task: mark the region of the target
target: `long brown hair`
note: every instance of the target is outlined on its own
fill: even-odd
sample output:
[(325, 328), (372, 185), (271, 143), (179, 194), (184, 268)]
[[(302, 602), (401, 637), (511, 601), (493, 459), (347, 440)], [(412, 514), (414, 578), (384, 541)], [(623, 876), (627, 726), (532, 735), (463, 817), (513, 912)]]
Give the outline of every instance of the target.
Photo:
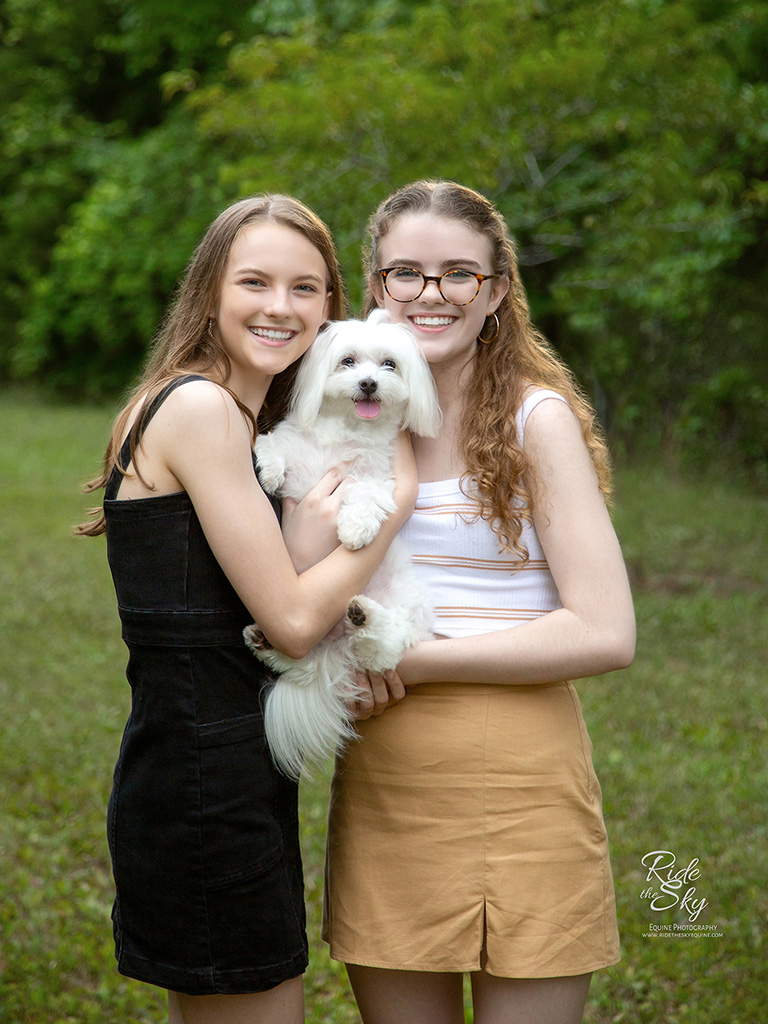
[[(517, 438), (515, 418), (530, 385), (556, 391), (566, 399), (578, 419), (606, 500), (610, 495), (610, 471), (607, 448), (593, 410), (574, 377), (542, 334), (533, 326), (513, 242), (501, 213), (482, 194), (454, 182), (423, 180), (400, 188), (380, 205), (369, 222), (369, 241), (363, 256), (368, 285), (365, 306), (366, 314), (377, 305), (370, 284), (379, 267), (379, 244), (401, 216), (427, 212), (464, 222), (491, 242), (492, 273), (508, 277), (511, 285), (496, 311), (499, 323), (498, 335), (491, 344), (478, 343), (473, 373), (465, 397), (460, 429), (460, 441), (466, 468), (461, 487), (469, 494), (468, 483), (474, 479), (479, 492), (481, 517), (489, 522), (504, 550), (515, 552), (525, 561), (529, 555), (520, 540), (523, 524), (531, 521), (535, 498), (535, 485), (528, 460)], [(494, 323), (490, 317), (482, 331), (483, 337), (492, 337)]]
[[(225, 209), (212, 223), (197, 246), (155, 340), (143, 373), (116, 419), (105, 454), (102, 473), (84, 486), (87, 493), (105, 487), (114, 469), (123, 472), (119, 462), (119, 454), (128, 421), (137, 402), (145, 396), (130, 431), (130, 449), (135, 471), (141, 476), (135, 461), (136, 450), (153, 400), (171, 380), (188, 373), (199, 374), (227, 389), (250, 425), (254, 439), (258, 430), (266, 430), (280, 420), (285, 413), (300, 360), (285, 369), (272, 380), (257, 423), (252, 414), (226, 385), (231, 371), (230, 360), (212, 329), (211, 312), (216, 308), (226, 264), (234, 240), (245, 227), (260, 221), (277, 223), (297, 231), (306, 237), (322, 255), (327, 270), (330, 295), (329, 320), (343, 319), (348, 309), (335, 243), (328, 228), (322, 220), (300, 201), (287, 195), (265, 194), (242, 199)], [(103, 509), (95, 508), (88, 513), (95, 518), (75, 528), (76, 534), (94, 536), (103, 533), (105, 528)]]

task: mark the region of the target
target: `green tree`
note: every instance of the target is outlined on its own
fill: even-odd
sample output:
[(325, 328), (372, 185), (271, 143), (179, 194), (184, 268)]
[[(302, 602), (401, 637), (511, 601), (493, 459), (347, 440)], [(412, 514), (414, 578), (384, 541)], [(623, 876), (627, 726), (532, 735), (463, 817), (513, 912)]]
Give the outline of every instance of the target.
[(212, 214), (224, 202), (217, 181), (217, 172), (188, 119), (180, 113), (141, 137), (116, 144), (100, 175), (81, 201), (70, 207), (68, 221), (61, 228), (49, 271), (36, 280), (29, 291), (29, 310), (20, 328), (20, 339), (15, 351), (15, 365), (20, 375), (36, 373), (66, 393), (94, 398), (123, 389), (140, 367), (178, 277)]
[[(94, 182), (118, 169), (124, 159), (135, 163), (133, 143), (166, 121), (189, 89), (224, 66), (229, 46), (250, 33), (251, 0), (222, 5), (214, 0), (193, 0), (180, 6), (168, 0), (5, 0), (0, 11), (0, 273), (0, 328), (6, 341), (0, 356), (0, 368), (18, 375), (51, 369), (47, 355), (56, 348), (54, 339), (28, 326), (19, 345), (18, 326), (26, 318), (36, 322), (47, 315), (37, 307), (42, 298), (55, 296), (61, 275), (55, 271), (47, 287), (43, 285), (56, 261), (62, 231), (67, 236), (67, 222)], [(63, 380), (77, 378), (77, 369), (70, 367)], [(80, 323), (88, 319), (80, 309)]]
[[(537, 316), (585, 380), (606, 396), (613, 422), (622, 426), (676, 419), (688, 390), (717, 372), (723, 361), (710, 327), (732, 274), (758, 250), (766, 221), (765, 145), (768, 93), (751, 55), (765, 32), (767, 5), (735, 3), (701, 21), (691, 4), (674, 2), (528, 3), (441, 1), (416, 8), (409, 24), (342, 34), (331, 51), (319, 44), (317, 27), (305, 22), (280, 38), (258, 38), (232, 56), (229, 79), (191, 96), (202, 127), (222, 150), (222, 179), (244, 191), (284, 185), (300, 193), (334, 223), (348, 266), (353, 266), (363, 224), (374, 203), (393, 186), (422, 175), (453, 177), (479, 188), (498, 202), (516, 233)], [(758, 336), (739, 340), (739, 359), (758, 357)]]
[[(28, 372), (44, 369), (71, 388), (86, 360), (94, 387), (117, 378), (138, 360), (159, 314), (162, 293), (181, 270), (192, 240), (222, 203), (238, 195), (265, 190), (293, 192), (318, 210), (335, 231), (355, 302), (360, 297), (359, 252), (365, 222), (377, 202), (395, 186), (418, 177), (451, 177), (478, 188), (499, 204), (515, 234), (536, 318), (590, 388), (615, 432), (679, 440), (690, 446), (712, 445), (727, 427), (739, 457), (757, 466), (768, 462), (768, 452), (743, 421), (765, 407), (768, 372), (765, 338), (768, 84), (762, 55), (768, 38), (768, 3), (743, 0), (483, 0), (376, 1), (264, 0), (251, 12), (252, 29), (226, 50), (226, 64), (202, 70), (194, 64), (194, 47), (178, 42), (161, 80), (174, 101), (160, 125), (147, 125), (130, 144), (123, 134), (103, 148), (88, 191), (73, 205), (44, 271), (34, 283), (16, 364)], [(124, 1), (121, 38), (131, 74), (147, 68), (165, 46), (161, 0)], [(736, 393), (744, 366), (755, 378), (747, 413), (740, 413)]]

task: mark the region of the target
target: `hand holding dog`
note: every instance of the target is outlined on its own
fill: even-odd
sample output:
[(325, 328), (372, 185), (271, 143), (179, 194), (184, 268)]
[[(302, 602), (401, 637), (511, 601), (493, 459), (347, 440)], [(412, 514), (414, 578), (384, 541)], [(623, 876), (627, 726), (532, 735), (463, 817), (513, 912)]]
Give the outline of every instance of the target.
[(287, 497), (282, 501), (282, 518), (281, 525), (284, 541), (292, 560), (296, 572), (300, 574), (319, 562), (339, 546), (339, 541), (336, 524), (339, 510), (353, 478), (346, 475), (349, 463), (342, 463), (329, 470), (321, 479), (300, 501)]
[(406, 694), (406, 689), (397, 671), (391, 670), (382, 675), (370, 673), (358, 673), (356, 679), (359, 695), (350, 708), (354, 719), (359, 721), (379, 716), (390, 707), (399, 702)]
[[(339, 510), (355, 478), (345, 475), (351, 463), (345, 462), (331, 468), (300, 501), (285, 496), (282, 503), (282, 526), (283, 538), (296, 570), (300, 574), (319, 562), (339, 546), (337, 523)], [(396, 480), (394, 494), (395, 505), (402, 511), (414, 508), (418, 489), (418, 480), (410, 434), (403, 431), (395, 443), (393, 466)]]

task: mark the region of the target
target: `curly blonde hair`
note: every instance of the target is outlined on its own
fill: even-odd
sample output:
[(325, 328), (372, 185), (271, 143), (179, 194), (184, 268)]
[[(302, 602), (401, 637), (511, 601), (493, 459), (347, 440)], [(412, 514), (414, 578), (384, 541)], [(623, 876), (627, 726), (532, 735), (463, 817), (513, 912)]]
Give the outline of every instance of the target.
[[(535, 501), (535, 488), (529, 461), (517, 438), (515, 418), (529, 386), (554, 390), (563, 396), (578, 419), (598, 477), (600, 488), (607, 501), (611, 494), (611, 477), (607, 448), (594, 411), (574, 377), (542, 334), (532, 325), (527, 298), (520, 277), (515, 247), (502, 215), (485, 196), (456, 182), (424, 180), (402, 187), (381, 203), (368, 224), (369, 240), (362, 256), (368, 284), (364, 310), (367, 314), (377, 304), (370, 284), (379, 269), (379, 246), (399, 217), (426, 212), (464, 222), (491, 242), (492, 272), (509, 278), (510, 287), (496, 311), (499, 323), (498, 336), (489, 344), (478, 343), (473, 375), (467, 390), (459, 434), (466, 468), (461, 487), (469, 496), (472, 480), (477, 488), (480, 504), (479, 515), (490, 524), (503, 550), (515, 553), (524, 563), (529, 557), (521, 538), (524, 524), (531, 522)], [(481, 334), (492, 337), (492, 326), (487, 319)]]
[[(212, 311), (216, 309), (227, 260), (235, 239), (244, 228), (261, 221), (284, 225), (304, 235), (320, 253), (326, 265), (330, 295), (329, 320), (343, 319), (347, 312), (347, 304), (336, 247), (328, 227), (315, 213), (294, 197), (278, 194), (265, 194), (242, 199), (222, 211), (209, 227), (197, 247), (182, 279), (168, 313), (157, 335), (150, 355), (140, 379), (129, 395), (113, 426), (100, 475), (86, 484), (83, 490), (91, 492), (105, 487), (114, 469), (122, 473), (119, 456), (128, 421), (137, 402), (145, 396), (130, 431), (130, 451), (135, 473), (142, 478), (134, 457), (153, 401), (170, 380), (192, 372), (205, 377), (227, 389), (250, 426), (254, 440), (258, 431), (269, 430), (285, 414), (300, 361), (295, 362), (272, 380), (257, 423), (250, 411), (227, 386), (231, 370), (230, 359), (211, 328)], [(90, 520), (74, 528), (77, 535), (96, 536), (105, 531), (103, 508), (89, 510)]]

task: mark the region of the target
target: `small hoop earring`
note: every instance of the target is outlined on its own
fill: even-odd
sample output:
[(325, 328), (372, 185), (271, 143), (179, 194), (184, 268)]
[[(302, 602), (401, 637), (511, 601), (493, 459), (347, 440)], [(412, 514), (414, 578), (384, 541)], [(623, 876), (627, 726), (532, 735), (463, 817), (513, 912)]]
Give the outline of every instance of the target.
[[(482, 334), (482, 330), (480, 333), (477, 340), (483, 344), (491, 344), (497, 340), (500, 332), (500, 322), (497, 314), (493, 311), (486, 319), (486, 323), (489, 318), (493, 318), (494, 322), (494, 332), (491, 337), (486, 338)], [(485, 328), (486, 324), (484, 324), (483, 329)]]

